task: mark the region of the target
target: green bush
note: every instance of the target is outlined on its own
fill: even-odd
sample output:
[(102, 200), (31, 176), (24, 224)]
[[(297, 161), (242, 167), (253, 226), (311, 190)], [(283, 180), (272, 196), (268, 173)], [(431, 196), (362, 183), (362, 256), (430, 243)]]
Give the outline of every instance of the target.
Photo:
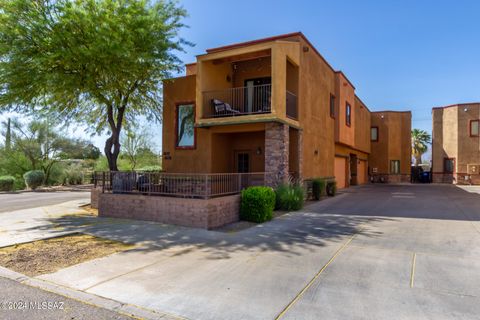
[(0, 191), (13, 191), (15, 188), (15, 178), (12, 176), (0, 176)]
[(276, 197), (276, 203), (275, 208), (278, 209), (290, 211), (295, 210), (299, 210), (303, 207), (305, 194), (304, 190), (301, 186), (297, 185), (289, 185), (283, 184), (279, 186), (275, 189)]
[(63, 184), (66, 185), (78, 185), (83, 183), (83, 174), (81, 166), (75, 165), (64, 170), (63, 177)]
[(272, 219), (274, 206), (275, 206), (275, 193), (270, 187), (264, 187), (259, 186), (255, 187), (250, 187), (242, 191), (241, 198), (240, 219), (260, 223)]
[(328, 181), (326, 185), (326, 192), (328, 196), (335, 196), (335, 195), (337, 191), (337, 185), (336, 181), (332, 180), (334, 181)]
[(321, 196), (325, 193), (326, 181), (323, 179), (314, 179), (312, 182), (312, 188), (313, 198), (316, 200), (320, 200)]
[(14, 190), (23, 190), (27, 187), (26, 186), (25, 182), (21, 174), (16, 174), (15, 177), (15, 181)]
[(33, 170), (27, 172), (23, 175), (26, 185), (33, 190), (37, 188), (42, 185), (45, 177), (44, 172), (40, 170)]

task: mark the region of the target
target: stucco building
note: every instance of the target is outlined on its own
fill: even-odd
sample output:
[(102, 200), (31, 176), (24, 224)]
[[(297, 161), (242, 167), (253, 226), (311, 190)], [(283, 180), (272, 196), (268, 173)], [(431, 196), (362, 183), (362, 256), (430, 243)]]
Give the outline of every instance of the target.
[(394, 183), (405, 182), (410, 182), (411, 168), (411, 111), (400, 112), (396, 111), (379, 111), (371, 113), (371, 155), (369, 159), (370, 165), (370, 175), (374, 181), (381, 181)]
[(436, 107), (432, 109), (433, 130), (432, 135), (432, 176), (433, 182), (464, 184), (480, 184), (480, 177), (479, 173), (480, 165), (480, 142), (479, 133), (480, 111), (480, 103), (470, 103), (466, 104), (459, 104), (442, 107)]
[[(410, 172), (410, 113), (383, 112), (384, 118), (371, 112), (355, 93), (355, 87), (341, 71), (335, 71), (301, 32), (209, 49), (205, 54), (197, 56), (197, 61), (186, 66), (186, 76), (164, 81), (163, 136), (163, 169), (168, 173), (266, 173), (264, 184), (273, 185), (293, 177), (300, 177), (305, 180), (321, 177), (335, 177), (340, 188), (369, 182), (369, 173), (386, 175), (388, 181), (408, 181)], [(377, 127), (378, 141), (372, 142), (372, 125)], [(399, 161), (397, 170), (390, 170), (392, 161)]]

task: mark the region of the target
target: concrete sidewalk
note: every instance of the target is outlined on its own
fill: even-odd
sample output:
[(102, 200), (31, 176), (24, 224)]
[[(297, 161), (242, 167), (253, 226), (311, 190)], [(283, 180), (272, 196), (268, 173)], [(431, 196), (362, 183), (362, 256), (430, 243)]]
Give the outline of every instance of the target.
[(83, 200), (74, 200), (59, 204), (0, 213), (0, 247), (10, 246), (16, 244), (49, 238), (75, 232), (74, 230), (64, 229), (54, 221), (65, 216), (79, 214), (85, 214), (86, 212), (78, 206), (84, 205), (89, 203), (89, 201)]

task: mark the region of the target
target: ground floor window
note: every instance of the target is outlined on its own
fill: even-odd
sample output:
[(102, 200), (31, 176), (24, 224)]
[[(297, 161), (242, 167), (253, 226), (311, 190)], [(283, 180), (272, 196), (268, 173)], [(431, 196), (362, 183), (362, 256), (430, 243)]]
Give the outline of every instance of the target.
[(390, 163), (390, 173), (393, 174), (400, 174), (400, 161), (398, 160), (391, 160)]
[(454, 172), (454, 163), (455, 163), (453, 158), (445, 158), (444, 161), (444, 173), (450, 173), (450, 174)]

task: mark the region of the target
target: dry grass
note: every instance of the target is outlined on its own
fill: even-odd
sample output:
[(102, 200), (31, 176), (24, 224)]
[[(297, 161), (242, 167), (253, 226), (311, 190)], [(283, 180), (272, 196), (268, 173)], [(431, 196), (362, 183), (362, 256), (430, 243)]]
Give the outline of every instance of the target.
[(96, 209), (92, 208), (90, 204), (86, 205), (80, 207), (87, 212), (85, 213), (93, 216), (98, 216), (98, 209)]
[(7, 247), (0, 249), (0, 265), (26, 275), (33, 276), (50, 273), (76, 264), (132, 248), (133, 246), (119, 242), (82, 234), (75, 234), (49, 239), (36, 241), (28, 243)]

